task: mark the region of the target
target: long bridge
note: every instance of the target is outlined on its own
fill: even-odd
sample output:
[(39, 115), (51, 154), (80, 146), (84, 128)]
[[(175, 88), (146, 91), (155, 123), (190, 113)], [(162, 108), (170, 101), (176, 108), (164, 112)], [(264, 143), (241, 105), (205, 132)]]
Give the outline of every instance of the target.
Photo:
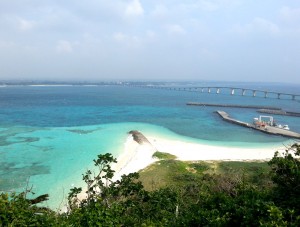
[(166, 86), (148, 85), (129, 85), (131, 86), (147, 88), (160, 89), (174, 90), (183, 91), (191, 91), (205, 93), (210, 93), (221, 94), (222, 92), (229, 91), (229, 95), (233, 95), (250, 96), (255, 97), (257, 96), (267, 98), (271, 98), (269, 97), (281, 99), (282, 98), (294, 100), (300, 100), (300, 94), (296, 94), (279, 92), (248, 88), (232, 87), (211, 86), (195, 87), (182, 87), (178, 86), (170, 87)]

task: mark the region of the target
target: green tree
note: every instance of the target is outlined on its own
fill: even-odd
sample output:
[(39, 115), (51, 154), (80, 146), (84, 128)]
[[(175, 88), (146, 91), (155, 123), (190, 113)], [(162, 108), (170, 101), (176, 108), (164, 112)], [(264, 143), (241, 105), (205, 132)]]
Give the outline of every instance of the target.
[(40, 196), (34, 199), (26, 199), (26, 193), (22, 193), (18, 194), (14, 193), (0, 193), (0, 226), (57, 226), (59, 221), (58, 215), (53, 211), (48, 209), (34, 205), (44, 200), (47, 196), (46, 195)]
[(184, 177), (189, 176), (192, 182), (179, 186), (161, 188), (150, 192), (145, 190), (139, 179), (139, 173), (124, 174), (120, 180), (112, 181), (115, 172), (111, 169), (111, 164), (117, 161), (111, 154), (98, 155), (94, 163), (98, 170), (96, 174), (89, 170), (82, 176), (86, 184), (85, 190), (86, 198), (82, 200), (78, 200), (78, 194), (82, 192), (82, 188), (72, 188), (69, 194), (69, 212), (62, 214), (35, 205), (48, 198), (46, 194), (33, 199), (27, 199), (26, 195), (30, 190), (20, 194), (13, 193), (9, 194), (5, 193), (0, 193), (0, 226), (300, 226), (300, 204), (299, 183), (300, 177), (299, 168), (300, 145), (294, 144), (281, 156), (277, 151), (269, 164), (271, 168), (271, 176), (274, 183), (273, 187), (261, 187), (242, 175), (229, 174), (211, 174), (205, 173), (196, 178), (191, 174), (185, 174)]
[(271, 174), (272, 179), (275, 184), (274, 193), (274, 198), (277, 204), (284, 207), (294, 209), (299, 213), (300, 211), (300, 162), (299, 158), (300, 154), (300, 145), (294, 143), (290, 148), (286, 149), (286, 150), (282, 155), (277, 151), (272, 159), (268, 162), (272, 169)]
[(87, 186), (86, 194), (87, 198), (79, 202), (77, 195), (83, 190), (80, 188), (73, 188), (69, 194), (69, 201), (70, 211), (67, 218), (77, 225), (84, 226), (110, 226), (121, 225), (132, 226), (149, 225), (153, 223), (167, 224), (175, 216), (176, 208), (177, 194), (169, 189), (162, 189), (150, 193), (144, 190), (143, 186), (139, 180), (139, 173), (132, 173), (127, 175), (123, 175), (120, 180), (112, 181), (114, 173), (110, 166), (116, 160), (109, 154), (98, 155), (98, 159), (94, 161), (95, 166), (99, 167), (99, 173), (93, 177), (92, 171), (87, 171), (83, 178)]

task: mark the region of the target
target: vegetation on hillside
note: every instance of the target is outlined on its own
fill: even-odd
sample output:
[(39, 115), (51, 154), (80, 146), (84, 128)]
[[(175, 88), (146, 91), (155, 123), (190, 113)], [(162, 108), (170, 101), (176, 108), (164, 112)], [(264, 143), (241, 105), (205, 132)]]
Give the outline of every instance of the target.
[[(94, 162), (99, 169), (99, 173), (95, 175), (89, 170), (82, 176), (87, 186), (87, 198), (79, 201), (78, 194), (83, 190), (79, 188), (74, 188), (70, 191), (68, 199), (69, 203), (69, 209), (67, 213), (59, 214), (48, 209), (39, 207), (26, 198), (26, 193), (16, 194), (1, 193), (0, 198), (0, 226), (300, 226), (300, 159), (300, 145), (294, 144), (283, 155), (276, 152), (273, 158), (268, 164), (243, 164), (236, 162), (211, 163), (199, 162), (182, 162), (172, 159), (164, 159), (143, 171), (140, 179), (138, 173), (123, 175), (120, 180), (113, 182), (112, 179), (114, 172), (111, 168), (111, 164), (116, 161), (110, 154), (100, 155)], [(162, 176), (161, 181), (168, 181), (164, 184), (144, 187), (142, 182), (151, 182), (149, 175), (157, 177)]]
[(175, 159), (178, 158), (174, 155), (168, 153), (156, 151), (152, 156), (153, 158), (162, 159)]
[(272, 184), (269, 173), (271, 169), (267, 163), (268, 162), (255, 162), (221, 161), (206, 162), (204, 161), (184, 161), (176, 160), (171, 156), (167, 159), (168, 155), (164, 155), (164, 159), (160, 160), (140, 171), (140, 176), (139, 178), (145, 189), (151, 191), (163, 187), (179, 187), (186, 186), (190, 184), (203, 184), (206, 180), (210, 180), (214, 178), (219, 179), (215, 181), (223, 181), (227, 178), (238, 182), (245, 181), (259, 187), (270, 187)]

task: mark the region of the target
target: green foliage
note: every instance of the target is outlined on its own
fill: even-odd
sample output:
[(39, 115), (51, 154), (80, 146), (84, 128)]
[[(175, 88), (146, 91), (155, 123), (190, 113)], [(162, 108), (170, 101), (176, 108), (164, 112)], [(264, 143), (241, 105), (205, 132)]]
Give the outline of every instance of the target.
[(276, 152), (272, 159), (269, 163), (272, 169), (272, 173), (271, 177), (276, 186), (274, 190), (274, 196), (276, 200), (281, 206), (295, 209), (300, 213), (300, 162), (299, 158), (300, 154), (300, 145), (294, 144), (282, 154), (284, 156), (280, 156), (279, 152)]
[[(82, 188), (76, 188), (71, 189), (68, 197), (69, 209), (67, 213), (59, 214), (45, 208), (39, 207), (33, 204), (46, 198), (46, 195), (40, 196), (33, 200), (26, 199), (26, 193), (16, 194), (0, 193), (0, 226), (300, 226), (299, 191), (299, 145), (294, 145), (280, 157), (278, 151), (269, 163), (270, 167), (270, 175), (265, 172), (268, 168), (257, 165), (234, 163), (221, 163), (220, 171), (210, 172), (210, 165), (201, 162), (193, 163), (186, 163), (171, 159), (159, 161), (156, 166), (163, 174), (168, 183), (165, 187), (147, 191), (139, 180), (139, 173), (124, 175), (118, 181), (112, 181), (114, 173), (110, 165), (116, 161), (111, 154), (99, 155), (94, 164), (100, 170), (96, 175), (89, 170), (82, 176), (86, 184), (85, 190), (86, 198), (82, 200), (78, 200), (78, 195), (83, 192)], [(264, 181), (255, 183), (260, 177), (267, 178), (269, 175), (275, 184), (271, 186)], [(174, 180), (176, 184), (168, 184)], [(243, 166), (243, 171), (237, 166)], [(148, 170), (153, 174), (153, 169)]]
[(210, 167), (207, 163), (201, 162), (197, 162), (189, 164), (189, 167), (193, 168), (196, 172), (198, 172), (202, 173), (210, 168)]
[(169, 159), (174, 159), (178, 158), (174, 155), (168, 153), (156, 151), (152, 156), (153, 158), (164, 159), (171, 160)]
[(150, 193), (144, 190), (142, 184), (138, 181), (139, 173), (132, 173), (128, 175), (123, 175), (120, 180), (112, 182), (113, 172), (110, 167), (110, 164), (115, 161), (109, 153), (104, 155), (99, 155), (97, 160), (94, 161), (95, 165), (99, 167), (99, 174), (93, 177), (91, 172), (87, 171), (83, 178), (87, 185), (88, 190), (86, 192), (87, 198), (81, 201), (78, 200), (77, 196), (81, 189), (77, 188), (73, 188), (69, 194), (70, 210), (68, 218), (74, 224), (80, 226), (114, 226), (118, 225), (135, 226), (140, 226), (144, 224), (158, 223), (163, 224), (169, 223), (175, 212), (176, 197), (176, 193), (169, 189), (163, 189)]
[(0, 193), (0, 226), (57, 226), (57, 215), (52, 211), (48, 209), (35, 206), (30, 200), (26, 199), (25, 193), (17, 194), (13, 193), (9, 194), (5, 193)]

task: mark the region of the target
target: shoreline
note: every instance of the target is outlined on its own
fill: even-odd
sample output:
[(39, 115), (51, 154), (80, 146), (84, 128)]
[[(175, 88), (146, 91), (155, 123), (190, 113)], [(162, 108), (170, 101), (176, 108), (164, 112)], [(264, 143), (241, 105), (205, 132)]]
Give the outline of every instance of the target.
[(117, 163), (112, 167), (115, 171), (114, 181), (120, 179), (122, 175), (140, 171), (158, 160), (158, 159), (151, 157), (156, 151), (168, 153), (176, 156), (177, 160), (186, 161), (267, 161), (271, 159), (276, 151), (282, 152), (286, 150), (286, 145), (256, 148), (235, 147), (223, 146), (216, 146), (170, 139), (167, 139), (160, 136), (144, 134), (139, 132), (147, 141), (140, 143), (134, 139), (134, 135), (130, 134), (129, 135), (124, 146), (124, 149), (117, 158)]
[(117, 162), (112, 167), (113, 170), (115, 170), (115, 174), (113, 178), (114, 181), (121, 179), (122, 175), (131, 173), (136, 172), (150, 165), (156, 161), (158, 161), (151, 156), (157, 151), (155, 148), (147, 138), (143, 134), (138, 131), (130, 131), (126, 141), (124, 145), (124, 149), (117, 158)]
[[(117, 157), (117, 163), (112, 163), (111, 168), (115, 171), (113, 176), (112, 181), (116, 181), (121, 179), (122, 175), (127, 175), (134, 172), (137, 172), (142, 169), (155, 162), (156, 160), (152, 158), (153, 153), (156, 151), (149, 141), (142, 134), (137, 131), (130, 131), (124, 144), (123, 150)], [(77, 195), (77, 197), (80, 201), (87, 198), (86, 189), (84, 185), (82, 192)], [(61, 208), (61, 212), (67, 212), (67, 207), (66, 205)]]
[[(280, 146), (276, 145), (268, 147), (255, 148), (233, 147), (212, 145), (183, 141), (175, 139), (165, 138), (161, 135), (157, 135), (144, 133), (135, 130), (129, 132), (122, 150), (117, 157), (117, 163), (113, 163), (111, 167), (115, 172), (112, 180), (116, 181), (121, 179), (122, 175), (127, 175), (144, 169), (159, 160), (159, 159), (151, 157), (157, 151), (171, 154), (177, 156), (176, 160), (185, 161), (242, 161), (247, 162), (251, 161), (258, 162), (267, 161), (271, 159), (276, 151), (282, 152), (286, 150), (286, 146), (282, 145)], [(76, 197), (80, 200), (86, 199), (85, 189)], [(66, 212), (67, 206), (63, 206), (58, 209), (62, 212)]]

